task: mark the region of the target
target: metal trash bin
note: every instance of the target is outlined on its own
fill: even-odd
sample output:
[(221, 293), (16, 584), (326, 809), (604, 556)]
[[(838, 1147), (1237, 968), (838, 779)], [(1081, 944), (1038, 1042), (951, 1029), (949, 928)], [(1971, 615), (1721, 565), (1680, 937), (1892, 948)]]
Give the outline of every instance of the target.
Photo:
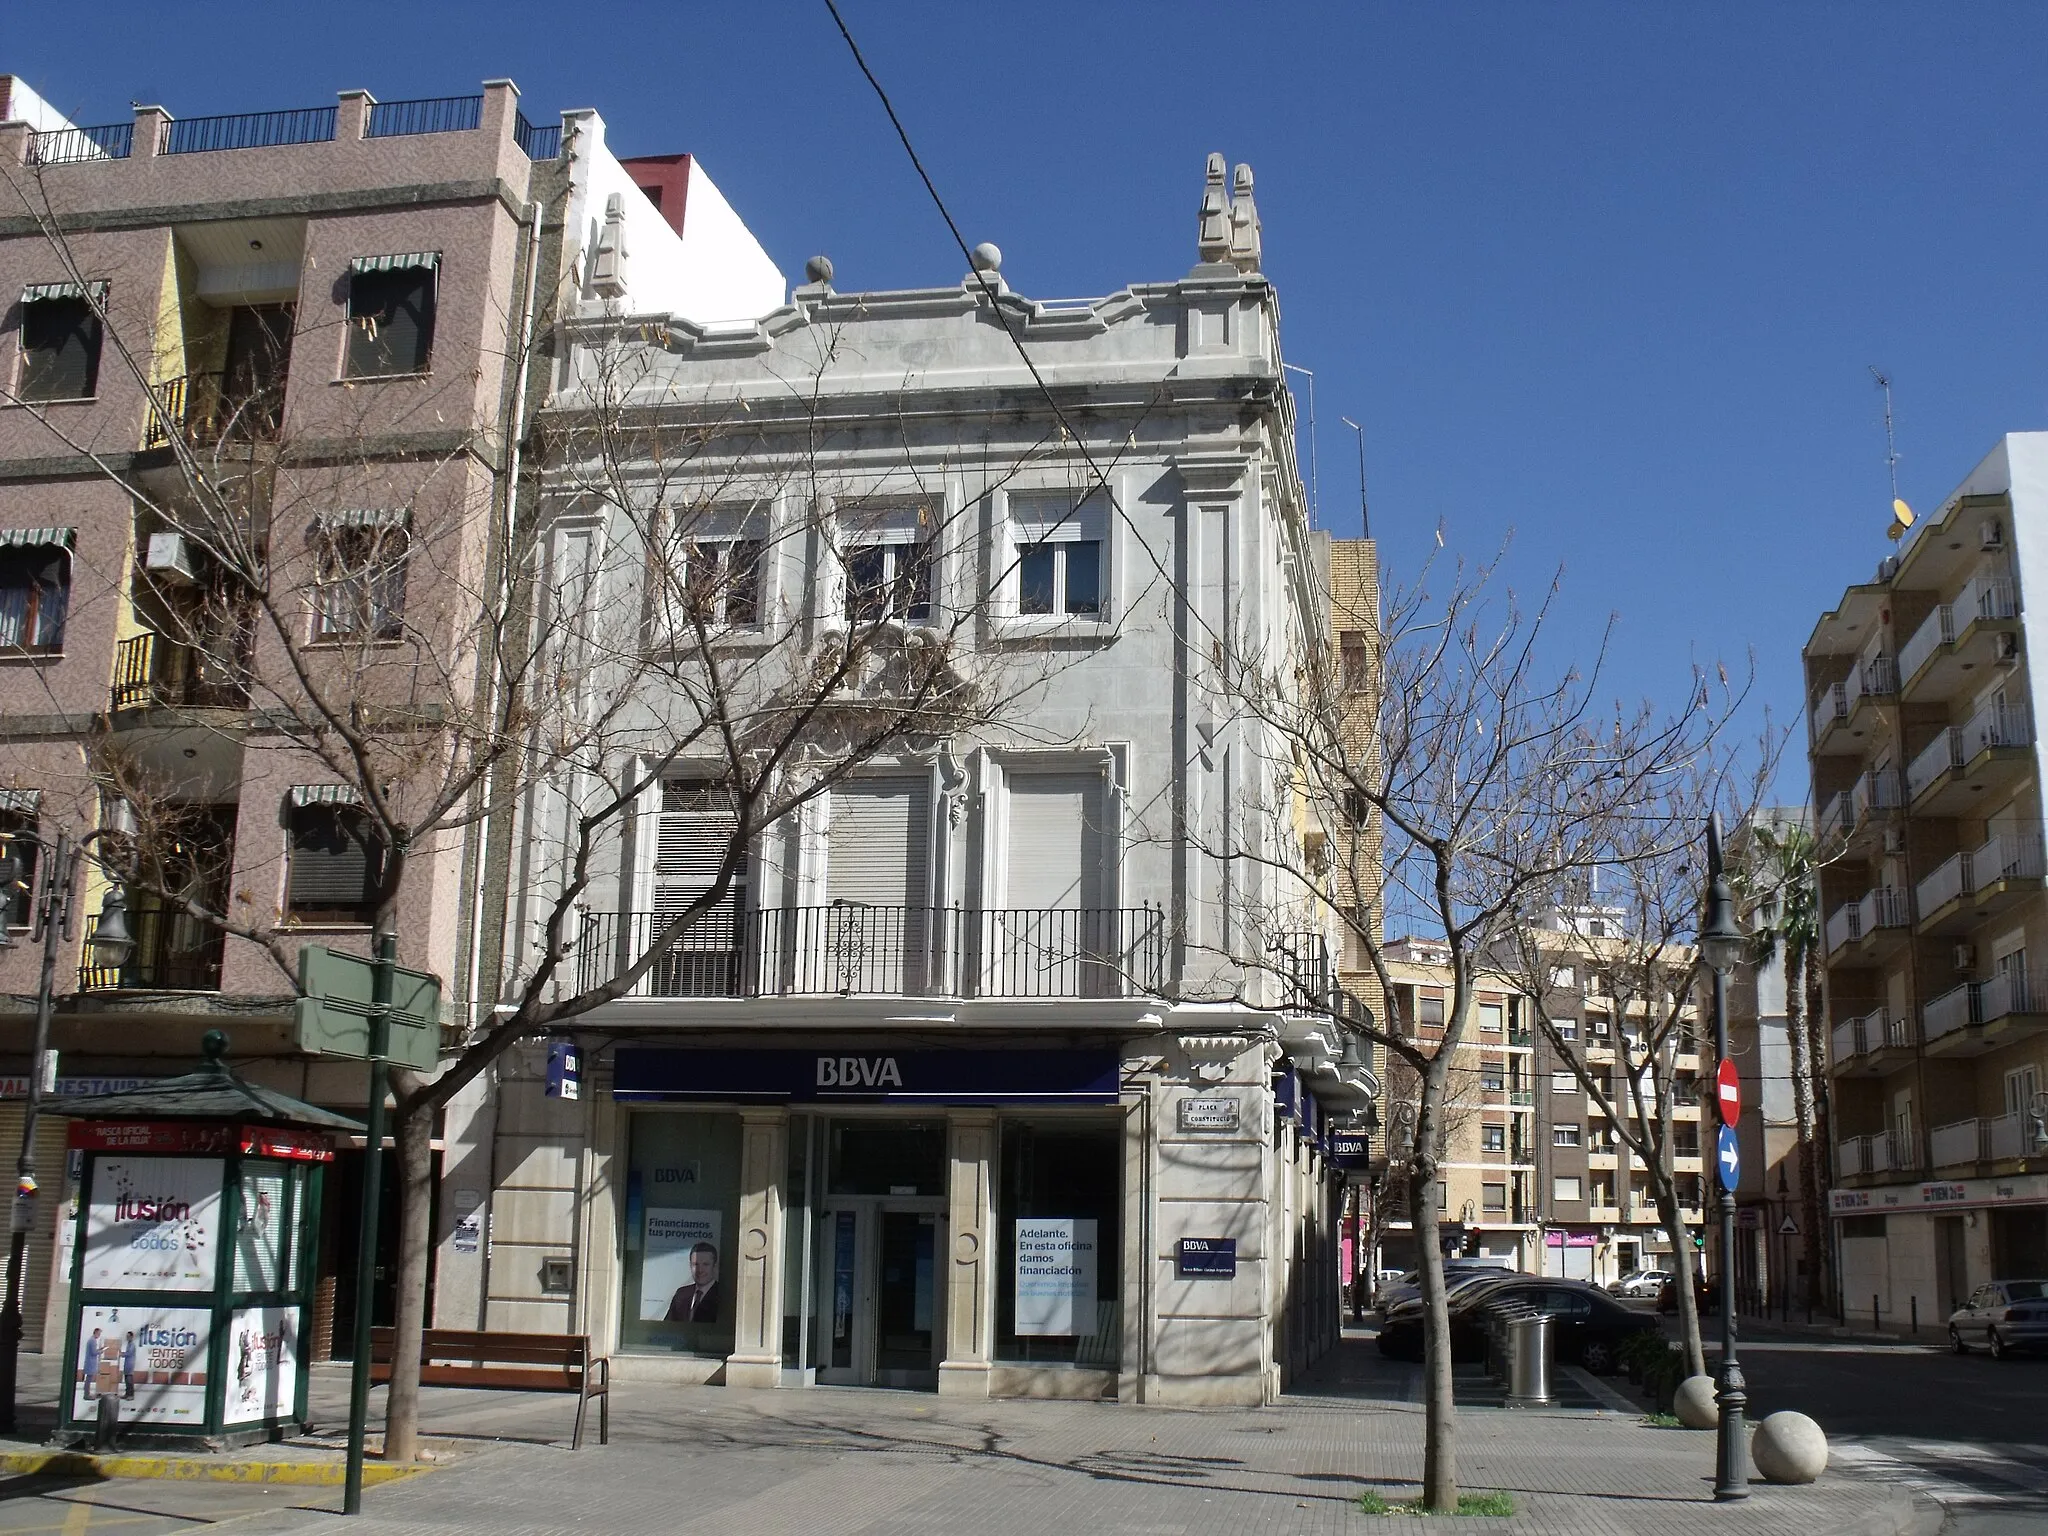
[(1551, 1345), (1551, 1319), (1548, 1314), (1532, 1312), (1510, 1319), (1506, 1325), (1507, 1341), (1508, 1389), (1506, 1401), (1508, 1407), (1542, 1406), (1550, 1403)]

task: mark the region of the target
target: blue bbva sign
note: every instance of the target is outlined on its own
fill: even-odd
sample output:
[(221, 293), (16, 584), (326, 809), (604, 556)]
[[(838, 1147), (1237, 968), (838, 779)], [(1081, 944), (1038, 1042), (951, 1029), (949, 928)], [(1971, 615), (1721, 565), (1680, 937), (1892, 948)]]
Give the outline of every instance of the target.
[(1119, 1094), (1120, 1058), (1114, 1050), (895, 1050), (884, 1048), (749, 1050), (621, 1047), (616, 1055), (613, 1097), (624, 1102), (728, 1101), (775, 1102), (903, 1102), (932, 1104), (1115, 1103)]

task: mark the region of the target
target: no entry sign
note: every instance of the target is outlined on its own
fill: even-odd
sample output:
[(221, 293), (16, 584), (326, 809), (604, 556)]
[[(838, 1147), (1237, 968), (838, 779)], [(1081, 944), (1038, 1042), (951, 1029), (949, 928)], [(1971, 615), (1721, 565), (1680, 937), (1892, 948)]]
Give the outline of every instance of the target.
[(1717, 1069), (1717, 1094), (1720, 1119), (1723, 1125), (1734, 1126), (1739, 1122), (1741, 1109), (1739, 1078), (1733, 1059), (1722, 1058)]

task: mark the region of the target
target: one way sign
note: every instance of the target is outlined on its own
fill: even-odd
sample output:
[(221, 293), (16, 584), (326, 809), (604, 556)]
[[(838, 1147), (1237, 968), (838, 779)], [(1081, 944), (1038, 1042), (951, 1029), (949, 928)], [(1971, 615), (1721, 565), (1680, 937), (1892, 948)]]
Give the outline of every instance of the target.
[(1732, 1192), (1739, 1186), (1739, 1147), (1735, 1129), (1725, 1124), (1720, 1130), (1717, 1140), (1717, 1162), (1719, 1178), (1724, 1188)]

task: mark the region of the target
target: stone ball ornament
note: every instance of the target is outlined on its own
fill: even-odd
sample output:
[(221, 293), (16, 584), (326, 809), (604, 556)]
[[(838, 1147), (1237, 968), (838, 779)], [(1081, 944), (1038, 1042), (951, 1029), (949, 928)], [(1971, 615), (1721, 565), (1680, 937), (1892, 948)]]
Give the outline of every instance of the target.
[(1752, 1458), (1758, 1474), (1774, 1484), (1806, 1484), (1815, 1481), (1828, 1464), (1828, 1446), (1825, 1434), (1813, 1419), (1794, 1410), (1772, 1413), (1759, 1424), (1750, 1442)]
[(1686, 1377), (1676, 1388), (1673, 1401), (1674, 1412), (1685, 1427), (1698, 1430), (1714, 1429), (1719, 1423), (1719, 1415), (1715, 1380), (1709, 1375), (1702, 1374)]
[(834, 267), (829, 257), (821, 254), (811, 257), (806, 263), (805, 270), (807, 281), (814, 285), (828, 285), (833, 281)]
[(998, 246), (990, 242), (982, 242), (974, 247), (971, 253), (972, 264), (976, 271), (994, 273), (1000, 270), (1002, 262), (1002, 252)]

